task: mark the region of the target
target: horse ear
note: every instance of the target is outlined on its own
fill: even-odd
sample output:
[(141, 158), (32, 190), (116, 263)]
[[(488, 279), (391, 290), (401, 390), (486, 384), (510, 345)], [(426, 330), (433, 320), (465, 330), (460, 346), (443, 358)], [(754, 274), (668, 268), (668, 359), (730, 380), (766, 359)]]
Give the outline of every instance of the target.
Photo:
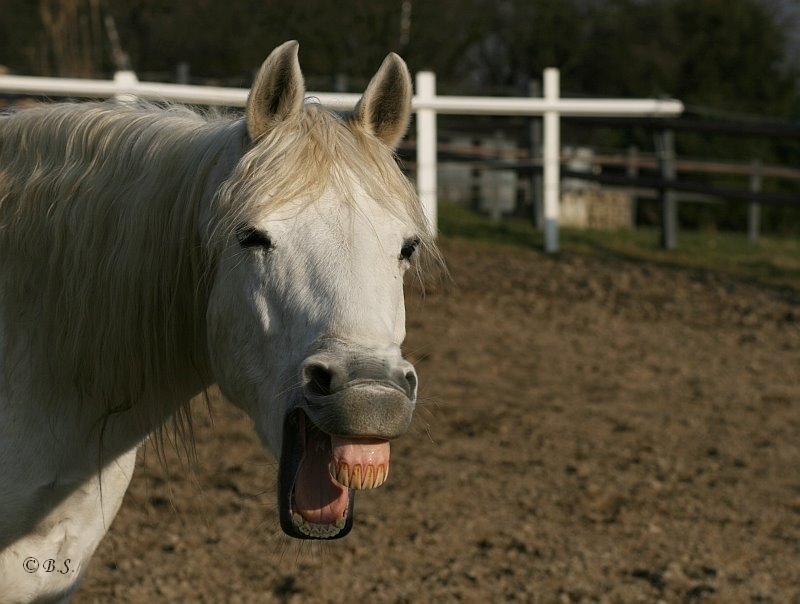
[(355, 109), (354, 120), (361, 127), (381, 140), (391, 148), (395, 148), (402, 138), (408, 126), (411, 111), (412, 93), (412, 83), (408, 69), (404, 61), (396, 53), (390, 53), (383, 62), (380, 68), (371, 81)]
[(299, 112), (302, 108), (304, 100), (305, 86), (298, 58), (299, 45), (297, 41), (289, 41), (274, 49), (261, 66), (247, 99), (246, 116), (248, 133), (251, 140), (255, 140), (279, 122)]

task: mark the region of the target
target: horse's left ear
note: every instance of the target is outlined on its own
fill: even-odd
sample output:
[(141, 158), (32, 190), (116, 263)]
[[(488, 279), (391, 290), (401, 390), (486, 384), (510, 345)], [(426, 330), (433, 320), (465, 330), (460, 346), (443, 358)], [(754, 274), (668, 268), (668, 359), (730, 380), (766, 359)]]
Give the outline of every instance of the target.
[(370, 82), (364, 94), (356, 106), (353, 118), (355, 123), (381, 140), (391, 148), (395, 148), (402, 138), (408, 126), (411, 111), (412, 93), (413, 95), (411, 78), (405, 62), (395, 53), (390, 53), (383, 62), (380, 68)]
[(301, 111), (304, 102), (305, 86), (298, 58), (299, 43), (290, 40), (273, 50), (260, 68), (247, 99), (246, 115), (248, 134), (253, 141), (277, 123)]

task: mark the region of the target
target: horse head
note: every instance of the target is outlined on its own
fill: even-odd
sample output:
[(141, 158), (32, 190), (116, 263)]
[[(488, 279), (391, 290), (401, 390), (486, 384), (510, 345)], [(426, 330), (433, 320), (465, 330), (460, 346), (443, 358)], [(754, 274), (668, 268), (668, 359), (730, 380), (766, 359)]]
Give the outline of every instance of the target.
[(295, 42), (288, 42), (274, 50), (261, 67), (249, 96), (246, 113), (247, 150), (219, 192), (215, 231), (218, 249), (207, 317), (209, 352), (213, 372), (225, 396), (248, 412), (264, 445), (279, 459), (279, 513), (283, 531), (298, 538), (339, 538), (352, 527), (353, 490), (378, 488), (388, 477), (389, 441), (408, 429), (418, 394), (415, 368), (402, 357), (400, 347), (405, 337), (403, 278), (424, 248), (434, 245), (415, 193), (395, 161), (393, 150), (406, 131), (411, 109), (412, 87), (407, 66), (397, 55), (390, 54), (372, 79), (353, 113), (339, 116), (307, 100)]

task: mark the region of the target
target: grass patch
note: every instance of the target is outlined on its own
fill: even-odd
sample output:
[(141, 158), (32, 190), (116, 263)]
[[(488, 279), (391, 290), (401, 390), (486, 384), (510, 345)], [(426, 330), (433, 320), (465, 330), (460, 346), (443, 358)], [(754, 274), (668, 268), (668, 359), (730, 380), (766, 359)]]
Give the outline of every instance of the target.
[[(800, 290), (800, 241), (796, 238), (762, 237), (758, 243), (751, 244), (744, 233), (682, 231), (678, 237), (678, 250), (668, 251), (661, 248), (658, 230), (614, 231), (560, 229), (560, 246), (562, 254), (596, 255), (616, 257), (635, 262), (648, 262), (668, 266), (702, 269), (720, 272), (748, 280)], [(469, 239), (497, 245), (522, 247), (538, 250), (543, 250), (543, 236), (528, 220), (511, 218), (492, 220), (457, 206), (442, 203), (439, 208), (439, 229), (444, 236)]]

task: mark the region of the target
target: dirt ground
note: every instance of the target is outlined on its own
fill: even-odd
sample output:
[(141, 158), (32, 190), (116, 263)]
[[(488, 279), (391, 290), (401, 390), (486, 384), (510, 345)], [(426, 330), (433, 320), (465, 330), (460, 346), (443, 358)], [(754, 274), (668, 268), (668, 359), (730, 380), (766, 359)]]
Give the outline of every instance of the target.
[(325, 543), (296, 542), (280, 534), (274, 509), (276, 464), (262, 452), (246, 417), (221, 400), (212, 404), (213, 425), (207, 413), (197, 412), (197, 462), (188, 474), (172, 454), (165, 473), (151, 448), (144, 452), (122, 509), (94, 559), (75, 603), (204, 602), (214, 603), (329, 602), (800, 602), (800, 292), (765, 287), (704, 271), (669, 268), (612, 258), (546, 257), (534, 251), (494, 248), (463, 241), (442, 243), (454, 279), (450, 285), (433, 287), (425, 299), (409, 291), (407, 354), (419, 371), (423, 391), (411, 432), (393, 443), (389, 483), (356, 499), (356, 527), (347, 539)]

